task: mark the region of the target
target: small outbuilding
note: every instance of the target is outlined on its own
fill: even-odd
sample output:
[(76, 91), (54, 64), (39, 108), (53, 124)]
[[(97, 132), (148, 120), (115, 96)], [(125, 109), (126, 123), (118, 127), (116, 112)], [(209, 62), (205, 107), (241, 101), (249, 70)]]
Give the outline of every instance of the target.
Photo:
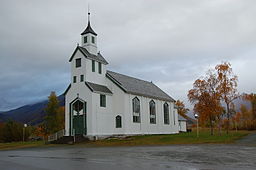
[(178, 115), (179, 128), (179, 132), (187, 132), (187, 119), (180, 115)]

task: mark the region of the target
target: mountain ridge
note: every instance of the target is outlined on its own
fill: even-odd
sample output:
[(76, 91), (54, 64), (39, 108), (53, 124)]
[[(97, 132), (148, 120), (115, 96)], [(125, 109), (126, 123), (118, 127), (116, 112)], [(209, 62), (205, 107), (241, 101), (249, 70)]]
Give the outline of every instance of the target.
[[(31, 125), (36, 125), (42, 123), (45, 115), (45, 111), (44, 110), (48, 102), (48, 100), (43, 100), (43, 101), (32, 104), (28, 104), (17, 108), (16, 109), (12, 109), (8, 111), (0, 112), (0, 122), (5, 122), (11, 119), (12, 120), (22, 123), (25, 123)], [(58, 98), (60, 106), (64, 106), (64, 100), (65, 102), (64, 95), (59, 95)]]

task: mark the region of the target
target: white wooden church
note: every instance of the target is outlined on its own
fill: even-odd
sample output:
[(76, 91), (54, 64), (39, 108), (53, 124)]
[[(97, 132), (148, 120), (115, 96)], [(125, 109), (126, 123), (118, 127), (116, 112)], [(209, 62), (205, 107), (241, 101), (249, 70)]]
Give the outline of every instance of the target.
[(129, 135), (152, 134), (171, 134), (178, 133), (179, 131), (177, 110), (174, 105), (175, 100), (154, 84), (151, 82), (142, 80), (118, 73), (107, 70), (108, 61), (98, 52), (97, 45), (97, 35), (90, 25), (90, 13), (88, 13), (88, 24), (86, 28), (81, 34), (81, 45), (77, 46), (69, 60), (71, 67), (71, 82), (65, 93), (65, 136), (83, 135), (91, 139), (95, 139), (102, 138), (114, 135)]

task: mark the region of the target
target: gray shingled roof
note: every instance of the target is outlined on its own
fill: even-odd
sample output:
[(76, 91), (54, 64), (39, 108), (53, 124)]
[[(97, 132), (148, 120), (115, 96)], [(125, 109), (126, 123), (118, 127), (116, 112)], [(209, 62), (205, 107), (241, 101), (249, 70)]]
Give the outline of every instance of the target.
[(105, 86), (93, 83), (86, 81), (85, 83), (91, 91), (96, 92), (104, 93), (111, 94), (113, 93)]
[(80, 46), (77, 46), (76, 50), (74, 52), (69, 60), (70, 61), (72, 60), (77, 50), (81, 50), (79, 51), (86, 57), (92, 60), (94, 60), (100, 62), (104, 64), (108, 64), (108, 63), (103, 56), (99, 53), (96, 55), (90, 53), (84, 48)]
[(187, 119), (186, 119), (182, 116), (178, 114), (178, 120), (181, 121), (187, 121)]
[(79, 48), (82, 52), (82, 53), (88, 57), (90, 59), (95, 60), (104, 64), (108, 64), (108, 63), (103, 56), (99, 53), (98, 52), (97, 56), (88, 52), (85, 48), (79, 46)]
[(139, 95), (147, 97), (152, 98), (169, 101), (175, 101), (174, 99), (161, 90), (161, 89), (151, 82), (146, 81), (135, 78), (121, 74), (110, 71), (107, 71), (107, 72), (106, 76), (113, 82), (123, 90), (124, 92), (136, 95)]

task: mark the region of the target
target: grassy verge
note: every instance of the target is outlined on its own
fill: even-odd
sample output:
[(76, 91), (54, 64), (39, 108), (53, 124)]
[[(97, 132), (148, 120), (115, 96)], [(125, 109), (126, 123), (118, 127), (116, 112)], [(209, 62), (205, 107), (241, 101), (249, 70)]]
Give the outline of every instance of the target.
[(232, 131), (228, 134), (224, 133), (220, 136), (216, 134), (212, 136), (210, 135), (208, 130), (201, 130), (198, 138), (197, 135), (196, 131), (194, 131), (190, 133), (184, 133), (168, 135), (154, 135), (134, 136), (123, 139), (108, 139), (91, 142), (85, 144), (83, 145), (98, 146), (127, 146), (148, 145), (161, 145), (180, 144), (195, 144), (216, 143), (220, 143), (218, 144), (225, 143), (232, 143), (238, 139), (239, 139), (253, 132), (245, 131), (237, 131), (239, 132)]
[[(200, 129), (200, 133), (198, 138), (197, 135), (196, 130), (190, 133), (183, 133), (168, 135), (153, 135), (133, 136), (122, 139), (107, 139), (96, 141), (92, 141), (84, 143), (77, 144), (76, 146), (91, 146), (95, 147), (100, 146), (133, 146), (154, 145), (160, 145), (183, 144), (204, 144), (208, 143), (225, 144), (232, 143), (241, 138), (251, 133), (255, 133), (255, 131), (231, 131), (227, 136), (227, 134), (223, 132), (221, 136), (220, 136), (216, 134), (212, 136), (209, 134), (209, 130), (204, 129)], [(20, 142), (4, 143), (0, 143), (0, 150), (27, 148), (32, 147), (53, 146), (57, 146), (53, 144), (49, 145), (45, 145), (44, 141), (36, 141), (34, 142)]]
[(0, 143), (0, 150), (16, 149), (25, 148), (32, 147), (36, 147), (45, 145), (44, 141), (34, 141), (32, 142), (18, 142), (4, 143)]

